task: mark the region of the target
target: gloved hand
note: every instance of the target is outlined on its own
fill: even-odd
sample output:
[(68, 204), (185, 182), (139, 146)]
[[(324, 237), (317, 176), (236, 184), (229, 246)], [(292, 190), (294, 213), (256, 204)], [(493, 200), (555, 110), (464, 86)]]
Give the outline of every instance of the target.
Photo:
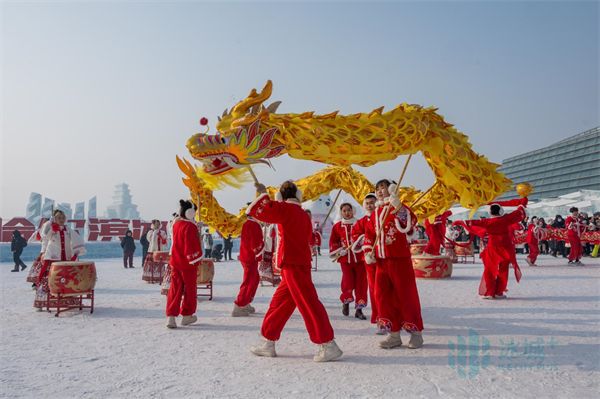
[(371, 265), (376, 263), (376, 260), (373, 251), (366, 253), (364, 256), (365, 263)]
[(345, 256), (348, 254), (348, 250), (344, 248), (345, 249), (342, 249), (339, 253), (339, 255), (340, 257)]

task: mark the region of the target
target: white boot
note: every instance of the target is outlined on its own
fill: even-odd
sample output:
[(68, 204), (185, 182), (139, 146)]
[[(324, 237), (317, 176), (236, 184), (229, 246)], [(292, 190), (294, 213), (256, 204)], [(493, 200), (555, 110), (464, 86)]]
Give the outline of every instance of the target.
[(254, 314), (256, 311), (256, 309), (252, 306), (250, 305), (252, 304), (249, 304), (244, 307), (248, 310), (249, 315), (250, 314)]
[(235, 304), (231, 315), (233, 316), (231, 317), (247, 317), (251, 314), (250, 313), (247, 307), (241, 307)]
[(319, 345), (319, 349), (317, 353), (312, 359), (316, 362), (327, 362), (336, 360), (341, 357), (343, 353), (341, 349), (336, 345), (335, 339), (327, 343)]
[(256, 356), (269, 357), (276, 357), (275, 345), (275, 341), (273, 341), (263, 338), (263, 342), (256, 346), (251, 347), (250, 351)]
[(193, 315), (189, 315), (187, 316), (183, 316), (182, 319), (181, 325), (186, 326), (186, 325), (190, 325), (198, 321), (197, 316)]
[(176, 319), (175, 317), (168, 317), (166, 327), (172, 329), (177, 328)]
[(398, 332), (390, 332), (386, 339), (380, 342), (379, 346), (384, 349), (390, 349), (402, 346), (402, 342), (399, 330)]
[(412, 349), (416, 349), (422, 347), (423, 345), (423, 340), (422, 333), (420, 332), (413, 332), (412, 334), (411, 332), (411, 337), (408, 344), (408, 348)]

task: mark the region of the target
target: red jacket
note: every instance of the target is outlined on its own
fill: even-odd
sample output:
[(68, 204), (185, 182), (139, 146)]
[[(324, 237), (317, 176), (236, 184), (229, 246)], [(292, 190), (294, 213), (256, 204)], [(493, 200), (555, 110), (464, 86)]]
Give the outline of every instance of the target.
[(320, 247), (322, 242), (322, 239), (321, 234), (318, 230), (314, 230), (312, 234), (312, 239), (311, 244), (314, 246)]
[(567, 230), (567, 234), (570, 235), (581, 236), (582, 233), (586, 230), (586, 226), (580, 223), (578, 218), (573, 218), (572, 216), (568, 216), (565, 220), (565, 226)]
[(202, 256), (202, 252), (198, 229), (195, 223), (186, 219), (178, 218), (173, 224), (171, 256), (169, 264), (175, 268), (184, 268), (195, 264), (201, 260)]
[(352, 238), (352, 229), (356, 221), (352, 220), (351, 221), (343, 220), (335, 224), (332, 229), (329, 241), (329, 248), (330, 256), (342, 251), (342, 250), (346, 250), (347, 254), (344, 256), (340, 256), (337, 260), (338, 262), (352, 264), (358, 263), (359, 259), (357, 255), (351, 249), (354, 242)]
[(243, 225), (241, 235), (241, 239), (239, 261), (246, 263), (252, 263), (256, 262), (263, 248), (263, 238), (262, 229), (258, 222), (248, 219)]
[[(393, 207), (389, 210), (385, 221), (382, 220), (384, 211), (391, 205), (386, 204), (377, 208), (370, 216), (368, 223), (365, 223), (365, 238), (363, 248), (365, 254), (371, 252), (375, 246), (376, 250), (376, 257), (379, 259), (409, 257), (411, 256), (409, 244), (405, 233), (399, 231), (400, 228), (405, 229), (411, 227), (407, 234), (411, 234), (413, 227), (417, 224), (417, 219), (413, 212), (407, 207), (403, 206), (400, 211), (393, 213)], [(375, 242), (378, 230), (383, 225), (383, 230), (378, 243)], [(407, 222), (410, 217), (410, 226), (407, 226)]]
[(247, 208), (246, 213), (256, 219), (263, 222), (277, 224), (278, 228), (279, 241), (278, 246), (278, 259), (280, 267), (293, 266), (306, 266), (310, 267), (312, 259), (311, 252), (312, 229), (310, 216), (303, 210), (300, 203), (295, 200), (289, 199), (284, 202), (276, 201), (271, 200), (267, 194), (262, 194)]

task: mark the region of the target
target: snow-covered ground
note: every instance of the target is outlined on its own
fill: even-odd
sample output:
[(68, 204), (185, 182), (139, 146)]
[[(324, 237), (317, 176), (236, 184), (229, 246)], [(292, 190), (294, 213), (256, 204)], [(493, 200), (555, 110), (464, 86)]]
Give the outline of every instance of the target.
[(316, 348), (310, 342), (297, 312), (289, 322), (278, 345), (278, 359), (256, 358), (247, 349), (258, 340), (259, 327), (273, 291), (272, 287), (259, 287), (255, 304), (259, 314), (249, 318), (230, 318), (230, 313), (241, 275), (241, 267), (235, 262), (216, 264), (215, 300), (201, 302), (198, 307), (199, 325), (169, 331), (165, 327), (164, 308), (165, 298), (159, 294), (159, 287), (141, 281), (141, 268), (124, 270), (117, 259), (97, 261), (98, 276), (95, 314), (71, 312), (56, 318), (51, 314), (35, 312), (32, 308), (33, 293), (23, 273), (10, 273), (10, 264), (1, 264), (1, 302), (0, 397), (68, 398), (75, 397), (221, 397), (244, 398), (463, 397), (499, 398), (598, 397), (600, 370), (600, 259), (585, 258), (586, 267), (567, 267), (565, 260), (542, 256), (538, 268), (523, 266), (524, 275), (521, 284), (516, 284), (511, 273), (509, 300), (485, 301), (476, 296), (482, 265), (456, 264), (451, 280), (418, 280), (425, 325), (425, 346), (417, 351), (403, 348), (388, 351), (377, 348), (378, 337), (368, 322), (342, 316), (338, 297), (340, 270), (325, 257), (320, 258), (321, 269), (313, 275), (319, 294), (331, 318), (339, 345), (345, 352), (342, 361), (317, 365), (311, 360)]

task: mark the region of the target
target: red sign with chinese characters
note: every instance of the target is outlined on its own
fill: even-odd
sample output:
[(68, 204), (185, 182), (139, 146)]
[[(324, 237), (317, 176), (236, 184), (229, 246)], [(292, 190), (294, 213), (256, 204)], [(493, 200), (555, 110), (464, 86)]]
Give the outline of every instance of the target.
[[(151, 222), (139, 220), (115, 219), (108, 219), (90, 218), (89, 220), (77, 219), (68, 220), (67, 223), (89, 242), (102, 241), (112, 241), (116, 238), (124, 237), (127, 230), (132, 230), (134, 240), (140, 239), (142, 232), (150, 230)], [(47, 221), (47, 219), (42, 219), (37, 227), (25, 217), (16, 217), (6, 221), (0, 218), (0, 242), (11, 242), (12, 236), (14, 230), (18, 230), (27, 241), (41, 225)], [(161, 229), (166, 230), (168, 221), (161, 221)]]

